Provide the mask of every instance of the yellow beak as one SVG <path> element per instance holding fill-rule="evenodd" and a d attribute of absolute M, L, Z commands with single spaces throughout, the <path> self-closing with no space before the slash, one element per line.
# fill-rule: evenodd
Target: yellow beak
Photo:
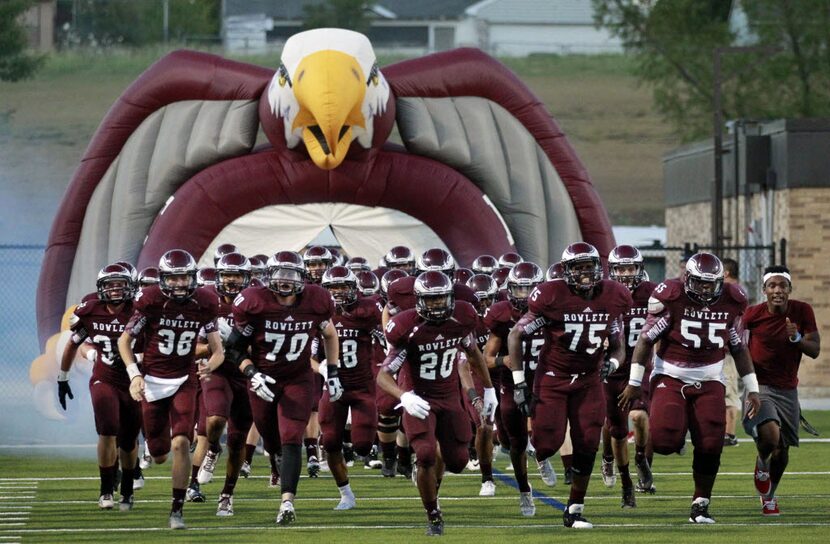
<path fill-rule="evenodd" d="M 293 88 L 300 110 L 293 123 L 292 130 L 302 126 L 303 139 L 310 156 L 318 167 L 328 170 L 336 168 L 344 159 L 352 140 L 352 126 L 366 127 L 361 109 L 366 90 L 365 75 L 354 57 L 336 50 L 323 50 L 307 56 L 300 63 L 295 73 Z"/>

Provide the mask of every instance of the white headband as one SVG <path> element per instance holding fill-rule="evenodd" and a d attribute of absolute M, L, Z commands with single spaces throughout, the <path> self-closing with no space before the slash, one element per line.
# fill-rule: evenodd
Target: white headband
<path fill-rule="evenodd" d="M 792 282 L 790 274 L 786 272 L 771 272 L 763 275 L 763 284 L 765 285 L 769 279 L 775 276 L 782 276 L 791 284 Z"/>

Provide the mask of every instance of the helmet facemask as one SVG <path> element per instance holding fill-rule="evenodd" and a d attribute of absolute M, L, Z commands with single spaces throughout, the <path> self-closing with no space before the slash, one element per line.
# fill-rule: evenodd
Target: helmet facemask
<path fill-rule="evenodd" d="M 453 293 L 445 294 L 425 294 L 417 296 L 416 306 L 416 310 L 419 316 L 430 322 L 437 323 L 444 322 L 452 316 L 455 302 Z"/>
<path fill-rule="evenodd" d="M 303 274 L 298 270 L 286 267 L 274 267 L 270 270 L 269 283 L 269 288 L 280 296 L 287 297 L 300 294 L 303 290 L 304 286 L 304 281 Z"/>
<path fill-rule="evenodd" d="M 183 301 L 192 297 L 198 285 L 196 275 L 196 271 L 189 271 L 187 272 L 160 272 L 159 285 L 162 292 L 169 298 L 175 301 Z"/>

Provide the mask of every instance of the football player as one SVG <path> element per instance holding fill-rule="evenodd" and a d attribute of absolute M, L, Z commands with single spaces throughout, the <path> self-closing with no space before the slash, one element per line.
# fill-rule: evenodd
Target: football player
<path fill-rule="evenodd" d="M 454 473 L 462 472 L 468 461 L 467 445 L 472 437 L 469 417 L 460 396 L 459 374 L 456 364 L 459 351 L 464 352 L 485 386 L 482 410 L 483 416 L 492 421 L 497 401 L 482 355 L 475 343 L 473 335 L 477 321 L 476 309 L 469 303 L 455 300 L 452 282 L 446 274 L 435 270 L 420 274 L 415 283 L 416 308 L 401 312 L 390 320 L 385 330 L 391 349 L 378 376 L 378 385 L 399 400 L 404 409 L 404 429 L 417 457 L 417 484 L 428 519 L 427 535 L 442 535 L 444 523 L 437 499 L 444 468 Z M 392 376 L 400 371 L 400 386 Z M 439 443 L 441 455 L 437 454 Z"/>
<path fill-rule="evenodd" d="M 281 503 L 276 519 L 278 525 L 292 524 L 296 517 L 293 503 L 301 470 L 303 435 L 311 413 L 315 380 L 310 362 L 312 341 L 322 334 L 327 363 L 327 386 L 331 403 L 338 400 L 343 393 L 339 375 L 339 350 L 337 333 L 332 322 L 334 303 L 328 292 L 320 286 L 306 283 L 304 262 L 298 253 L 283 250 L 268 259 L 268 287 L 251 286 L 234 299 L 234 328 L 227 342 L 228 360 L 239 364 L 243 373 L 250 381 L 249 397 L 255 424 L 262 436 L 265 449 L 269 452 L 282 451 L 280 471 Z"/>
<path fill-rule="evenodd" d="M 416 260 L 411 248 L 404 246 L 395 246 L 388 251 L 384 258 L 386 265 L 386 271 L 399 269 L 404 271 L 408 275 L 413 275 L 415 272 L 415 266 Z"/>
<path fill-rule="evenodd" d="M 686 432 L 690 431 L 694 449 L 693 464 L 694 491 L 689 522 L 709 524 L 716 522 L 709 510 L 712 489 L 719 469 L 725 425 L 723 360 L 726 350 L 731 351 L 747 392 L 747 416 L 752 418 L 759 409 L 758 383 L 747 349 L 742 340 L 743 329 L 740 319 L 747 306 L 746 295 L 738 285 L 723 283 L 723 265 L 715 255 L 701 251 L 687 260 L 684 280 L 668 279 L 655 288 L 648 302 L 648 316 L 632 355 L 629 382 L 619 400 L 624 409 L 641 394 L 641 384 L 652 346 L 659 341 L 651 378 L 650 429 L 654 452 L 665 455 L 677 452 L 685 446 Z"/>
<path fill-rule="evenodd" d="M 333 256 L 328 248 L 321 246 L 309 246 L 303 254 L 303 260 L 306 267 L 308 282 L 319 285 L 325 272 L 332 266 Z"/>
<path fill-rule="evenodd" d="M 196 340 L 199 331 L 204 327 L 211 353 L 205 367 L 213 371 L 222 363 L 224 356 L 220 337 L 215 324 L 218 308 L 217 298 L 204 289 L 197 287 L 196 278 L 197 271 L 195 259 L 187 251 L 177 249 L 166 252 L 159 261 L 159 285 L 145 287 L 136 301 L 133 314 L 118 342 L 118 347 L 130 380 L 130 393 L 133 399 L 141 402 L 142 413 L 147 442 L 155 464 L 163 463 L 172 448 L 172 503 L 169 523 L 170 529 L 185 529 L 182 511 L 186 490 L 188 469 L 190 465 L 190 438 L 195 421 L 197 379 L 194 361 Z M 137 366 L 131 340 L 140 336 L 144 337 L 144 353 L 141 371 Z"/>
<path fill-rule="evenodd" d="M 85 350 L 85 356 L 93 365 L 89 386 L 98 440 L 98 457 L 100 484 L 99 509 L 112 509 L 115 505 L 113 496 L 115 484 L 118 456 L 122 466 L 120 511 L 132 510 L 133 505 L 134 473 L 132 467 L 136 465 L 137 454 L 136 443 L 141 423 L 140 406 L 129 397 L 129 381 L 123 361 L 116 348 L 117 341 L 133 313 L 133 292 L 130 272 L 121 265 L 110 264 L 99 271 L 96 284 L 96 297 L 77 305 L 70 320 L 71 337 L 63 352 L 58 380 L 59 402 L 65 411 L 67 398 L 73 399 L 68 374 L 80 346 L 89 343 L 92 347 Z"/>
<path fill-rule="evenodd" d="M 584 500 L 594 464 L 605 415 L 602 380 L 624 360 L 625 346 L 621 336 L 621 317 L 629 311 L 632 302 L 629 290 L 619 283 L 603 279 L 599 253 L 591 244 L 579 242 L 567 246 L 561 260 L 564 270 L 564 280 L 541 283 L 529 296 L 528 311 L 515 325 L 508 336 L 509 359 L 507 364 L 512 371 L 514 386 L 514 400 L 520 412 L 531 415 L 537 461 L 545 461 L 561 447 L 569 421 L 573 448 L 573 480 L 567 507 L 563 513 L 563 525 L 572 528 L 592 528 L 591 524 L 583 517 Z M 540 329 L 544 329 L 545 339 L 539 359 L 539 366 L 533 386 L 533 405 L 523 366 L 523 340 L 530 338 Z M 603 344 L 608 341 L 608 356 L 604 357 Z"/>

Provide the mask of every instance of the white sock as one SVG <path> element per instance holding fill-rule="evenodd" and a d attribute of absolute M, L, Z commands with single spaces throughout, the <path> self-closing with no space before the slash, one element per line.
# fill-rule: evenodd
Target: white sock
<path fill-rule="evenodd" d="M 338 487 L 341 497 L 354 497 L 353 493 L 351 489 L 350 484 L 346 484 L 343 486 Z"/>
<path fill-rule="evenodd" d="M 581 514 L 584 510 L 584 504 L 579 504 L 576 503 L 569 505 L 568 510 L 569 514 Z"/>

